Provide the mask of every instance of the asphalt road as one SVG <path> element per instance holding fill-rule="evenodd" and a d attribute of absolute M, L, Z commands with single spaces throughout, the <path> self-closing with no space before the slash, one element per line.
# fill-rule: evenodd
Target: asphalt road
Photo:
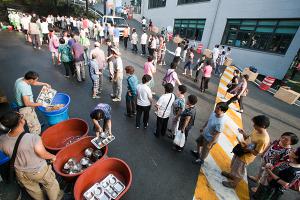
<path fill-rule="evenodd" d="M 106 79 L 101 99 L 95 100 L 91 98 L 91 92 L 92 82 L 88 79 L 84 83 L 79 83 L 74 79 L 67 79 L 63 76 L 64 71 L 62 66 L 55 67 L 51 63 L 50 53 L 46 47 L 41 50 L 35 50 L 29 45 L 25 43 L 22 33 L 8 32 L 0 32 L 0 87 L 8 97 L 11 103 L 14 99 L 14 83 L 17 78 L 21 77 L 29 70 L 37 71 L 40 75 L 40 80 L 48 83 L 59 92 L 65 92 L 71 96 L 69 117 L 78 117 L 86 120 L 91 125 L 89 118 L 89 112 L 99 102 L 109 103 L 112 107 L 113 134 L 117 137 L 115 141 L 109 145 L 109 156 L 121 158 L 131 167 L 133 174 L 132 186 L 123 199 L 133 200 L 137 199 L 178 200 L 185 200 L 192 199 L 199 171 L 199 167 L 191 163 L 192 159 L 188 151 L 193 148 L 195 144 L 194 140 L 199 134 L 199 129 L 205 122 L 213 108 L 218 81 L 215 77 L 211 81 L 208 92 L 203 94 L 198 91 L 199 84 L 194 83 L 186 77 L 180 77 L 183 83 L 188 86 L 188 94 L 196 94 L 198 98 L 196 123 L 190 134 L 185 149 L 181 154 L 171 150 L 172 142 L 166 138 L 157 139 L 152 134 L 155 129 L 156 118 L 153 109 L 150 114 L 150 125 L 147 130 L 135 129 L 135 120 L 124 117 L 126 84 L 125 77 L 123 83 L 123 100 L 119 103 L 113 103 L 109 96 L 111 92 L 111 84 Z M 244 128 L 251 131 L 251 117 L 260 114 L 267 114 L 271 119 L 271 124 L 269 131 L 272 139 L 278 138 L 283 131 L 291 131 L 299 134 L 300 126 L 299 122 L 300 116 L 299 107 L 288 105 L 274 98 L 268 93 L 260 91 L 254 84 L 250 84 L 250 94 L 245 99 L 245 107 L 243 117 Z M 137 76 L 140 80 L 143 73 L 142 68 L 146 58 L 134 54 L 121 48 L 122 57 L 124 66 L 131 65 L 135 67 Z M 159 67 L 155 77 L 156 86 L 154 90 L 158 95 L 162 94 L 161 80 L 167 67 Z M 256 161 L 248 167 L 248 174 L 254 174 L 259 162 Z M 284 196 L 289 199 L 296 199 L 296 192 L 289 192 Z M 0 104 L 0 114 L 8 109 L 8 105 Z M 34 87 L 34 94 L 36 98 L 40 88 Z M 170 62 L 172 56 L 168 54 L 167 58 Z M 178 69 L 179 75 L 183 69 Z"/>

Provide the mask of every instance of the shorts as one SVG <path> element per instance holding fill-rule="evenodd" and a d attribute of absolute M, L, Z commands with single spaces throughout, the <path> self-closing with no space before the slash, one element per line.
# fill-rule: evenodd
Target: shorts
<path fill-rule="evenodd" d="M 94 79 L 93 81 L 92 79 L 93 85 L 93 90 L 94 92 L 98 92 L 99 88 L 100 83 L 99 85 L 99 79 Z"/>
<path fill-rule="evenodd" d="M 239 158 L 238 156 L 234 155 L 231 161 L 231 175 L 239 179 L 243 179 L 244 175 L 245 175 L 246 167 L 246 163 L 242 162 Z"/>
<path fill-rule="evenodd" d="M 58 57 L 58 52 L 54 51 L 55 52 L 51 52 L 51 55 L 54 57 Z"/>
<path fill-rule="evenodd" d="M 206 140 L 203 134 L 201 134 L 196 140 L 197 144 L 202 147 L 201 152 L 199 152 L 200 156 L 200 159 L 205 160 L 205 159 L 208 155 L 211 149 L 217 142 L 218 141 L 214 141 L 212 146 L 210 147 L 208 146 L 210 142 Z"/>

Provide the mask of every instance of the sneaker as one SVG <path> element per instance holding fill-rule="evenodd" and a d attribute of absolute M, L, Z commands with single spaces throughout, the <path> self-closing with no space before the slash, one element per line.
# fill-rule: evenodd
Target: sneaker
<path fill-rule="evenodd" d="M 205 163 L 204 162 L 203 160 L 199 158 L 199 159 L 194 160 L 193 163 L 196 164 L 200 165 L 200 166 Z"/>
<path fill-rule="evenodd" d="M 122 100 L 119 98 L 113 98 L 112 101 L 116 102 L 120 102 Z"/>
<path fill-rule="evenodd" d="M 111 98 L 114 99 L 115 97 L 115 95 L 114 94 L 110 94 Z"/>
<path fill-rule="evenodd" d="M 149 124 L 147 123 L 148 124 L 144 125 L 144 129 L 146 129 L 147 128 Z"/>
<path fill-rule="evenodd" d="M 32 47 L 35 49 L 36 49 L 36 46 Z"/>
<path fill-rule="evenodd" d="M 63 77 L 70 78 L 70 76 L 63 75 L 65 76 Z"/>
<path fill-rule="evenodd" d="M 137 126 L 136 125 L 136 129 L 139 129 L 141 127 Z"/>
<path fill-rule="evenodd" d="M 184 75 L 186 75 L 186 73 L 181 73 Z"/>
<path fill-rule="evenodd" d="M 198 159 L 199 157 L 199 153 L 198 152 L 194 150 L 190 150 L 190 152 L 192 155 L 193 156 Z"/>
<path fill-rule="evenodd" d="M 231 181 L 222 181 L 222 185 L 226 187 L 234 189 L 236 186 L 237 185 L 233 185 L 235 184 Z"/>
<path fill-rule="evenodd" d="M 94 99 L 98 99 L 102 97 L 96 95 L 91 97 Z"/>
<path fill-rule="evenodd" d="M 243 109 L 242 109 L 238 112 L 243 113 Z"/>
<path fill-rule="evenodd" d="M 38 50 L 41 50 L 41 47 L 38 47 Z"/>

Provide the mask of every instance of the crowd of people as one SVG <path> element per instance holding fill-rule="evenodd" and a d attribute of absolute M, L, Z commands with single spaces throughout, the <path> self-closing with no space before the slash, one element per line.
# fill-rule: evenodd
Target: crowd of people
<path fill-rule="evenodd" d="M 22 14 L 17 16 L 13 14 L 10 19 L 16 30 L 23 31 L 27 41 L 31 42 L 34 48 L 40 49 L 42 43 L 48 45 L 54 65 L 64 64 L 66 78 L 76 77 L 78 82 L 85 81 L 88 73 L 93 83 L 92 90 L 92 98 L 99 99 L 102 94 L 105 69 L 108 68 L 109 80 L 112 86 L 111 98 L 113 102 L 122 102 L 122 88 L 125 70 L 126 76 L 126 116 L 130 118 L 135 117 L 135 125 L 137 129 L 141 129 L 141 119 L 143 114 L 143 128 L 147 129 L 149 125 L 150 109 L 154 106 L 156 117 L 156 129 L 153 135 L 158 138 L 166 135 L 174 141 L 173 150 L 180 152 L 185 149 L 185 142 L 195 123 L 196 115 L 197 96 L 193 94 L 186 95 L 188 89 L 180 80 L 176 69 L 184 63 L 184 75 L 189 74 L 196 83 L 201 73 L 200 92 L 206 92 L 213 70 L 217 78 L 221 75 L 225 60 L 231 56 L 231 49 L 217 44 L 212 51 L 212 55 L 202 55 L 194 64 L 195 56 L 194 47 L 190 45 L 188 40 L 178 43 L 173 60 L 160 83 L 165 91 L 155 103 L 154 80 L 158 66 L 166 64 L 165 58 L 167 41 L 164 33 L 159 34 L 151 33 L 144 29 L 140 38 L 135 29 L 127 27 L 123 33 L 124 49 L 128 48 L 128 41 L 130 41 L 133 53 L 138 53 L 138 44 L 140 43 L 141 55 L 147 57 L 142 77 L 137 77 L 134 66 L 123 66 L 119 42 L 120 32 L 114 25 L 104 24 L 84 18 L 57 16 L 40 17 L 36 15 Z M 240 129 L 239 144 L 234 147 L 233 151 L 234 155 L 231 164 L 230 172 L 223 171 L 222 175 L 229 179 L 221 183 L 226 187 L 235 188 L 244 177 L 247 166 L 254 161 L 256 156 L 261 156 L 262 162 L 258 175 L 250 178 L 258 183 L 258 187 L 253 189 L 255 199 L 278 199 L 285 189 L 291 188 L 300 191 L 300 148 L 294 148 L 298 141 L 297 135 L 287 131 L 277 140 L 271 142 L 267 129 L 271 123 L 266 115 L 259 115 L 252 118 L 254 130 L 250 134 Z M 23 77 L 17 79 L 15 84 L 16 100 L 18 112 L 10 112 L 3 115 L 0 119 L 0 125 L 6 129 L 7 134 L 0 137 L 0 150 L 12 157 L 17 139 L 23 137 L 16 158 L 15 165 L 17 178 L 34 199 L 42 199 L 40 184 L 44 187 L 49 199 L 56 199 L 59 194 L 59 187 L 54 174 L 50 166 L 46 165 L 45 159 L 55 161 L 55 156 L 45 150 L 40 137 L 41 127 L 34 108 L 43 104 L 34 102 L 31 86 L 51 86 L 45 82 L 40 82 L 38 73 L 29 70 Z M 225 114 L 233 102 L 238 101 L 241 113 L 243 110 L 243 98 L 248 94 L 248 75 L 241 75 L 240 70 L 235 70 L 231 81 L 227 86 L 227 93 L 223 98 L 224 102 L 217 103 L 214 110 L 207 121 L 200 130 L 199 136 L 196 141 L 196 149 L 190 152 L 195 158 L 194 163 L 202 166 L 210 151 L 216 143 L 225 126 Z M 108 102 L 98 104 L 90 114 L 96 136 L 104 132 L 112 135 L 112 109 Z M 23 138 L 25 121 L 28 127 L 28 132 Z M 107 54 L 100 48 L 107 44 Z M 184 143 L 175 142 L 180 135 Z M 171 116 L 171 126 L 167 127 Z M 90 39 L 94 40 L 92 49 Z M 193 78 L 193 70 L 197 71 Z"/>

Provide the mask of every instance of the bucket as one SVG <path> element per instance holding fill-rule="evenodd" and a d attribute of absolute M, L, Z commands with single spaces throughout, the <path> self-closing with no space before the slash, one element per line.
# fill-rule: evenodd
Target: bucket
<path fill-rule="evenodd" d="M 45 117 L 47 121 L 49 126 L 55 125 L 56 124 L 62 121 L 69 119 L 68 112 L 68 110 L 70 102 L 70 96 L 66 94 L 62 93 L 57 93 L 54 98 L 52 102 L 52 105 L 59 104 L 64 104 L 64 107 L 60 108 L 62 109 L 51 111 L 47 111 L 45 107 L 40 106 L 40 107 L 37 108 L 42 112 Z"/>
<path fill-rule="evenodd" d="M 125 187 L 124 191 L 115 199 L 117 200 L 121 199 L 121 198 L 129 189 L 131 185 L 132 181 L 132 174 L 131 170 L 127 164 L 123 161 L 119 159 L 115 158 L 107 158 L 95 163 L 94 165 L 90 167 L 81 175 L 80 175 L 75 184 L 74 189 L 74 196 L 75 200 L 82 200 L 84 199 L 83 194 L 92 186 L 97 182 L 99 182 L 104 179 L 107 175 L 112 174 L 118 178 L 125 186 Z"/>
<path fill-rule="evenodd" d="M 89 136 L 83 138 L 64 148 L 57 153 L 55 162 L 53 164 L 54 169 L 59 175 L 63 177 L 64 180 L 70 182 L 75 181 L 78 176 L 82 174 L 91 167 L 102 160 L 107 156 L 108 148 L 107 146 L 103 147 L 101 150 L 103 154 L 103 156 L 91 166 L 79 173 L 73 174 L 66 174 L 62 172 L 63 167 L 65 163 L 70 159 L 68 158 L 75 158 L 77 162 L 80 162 L 81 158 L 83 158 L 85 154 L 84 153 L 85 149 L 90 148 L 94 148 L 92 149 L 96 150 L 96 148 L 91 142 L 91 140 L 95 137 L 91 136 Z"/>
<path fill-rule="evenodd" d="M 84 136 L 87 136 L 89 130 L 88 125 L 84 120 L 77 118 L 73 118 L 59 123 L 46 129 L 42 134 L 42 140 L 45 147 L 50 151 L 54 153 L 58 152 L 60 150 L 64 147 L 71 143 L 76 141 L 75 139 L 78 139 Z"/>

